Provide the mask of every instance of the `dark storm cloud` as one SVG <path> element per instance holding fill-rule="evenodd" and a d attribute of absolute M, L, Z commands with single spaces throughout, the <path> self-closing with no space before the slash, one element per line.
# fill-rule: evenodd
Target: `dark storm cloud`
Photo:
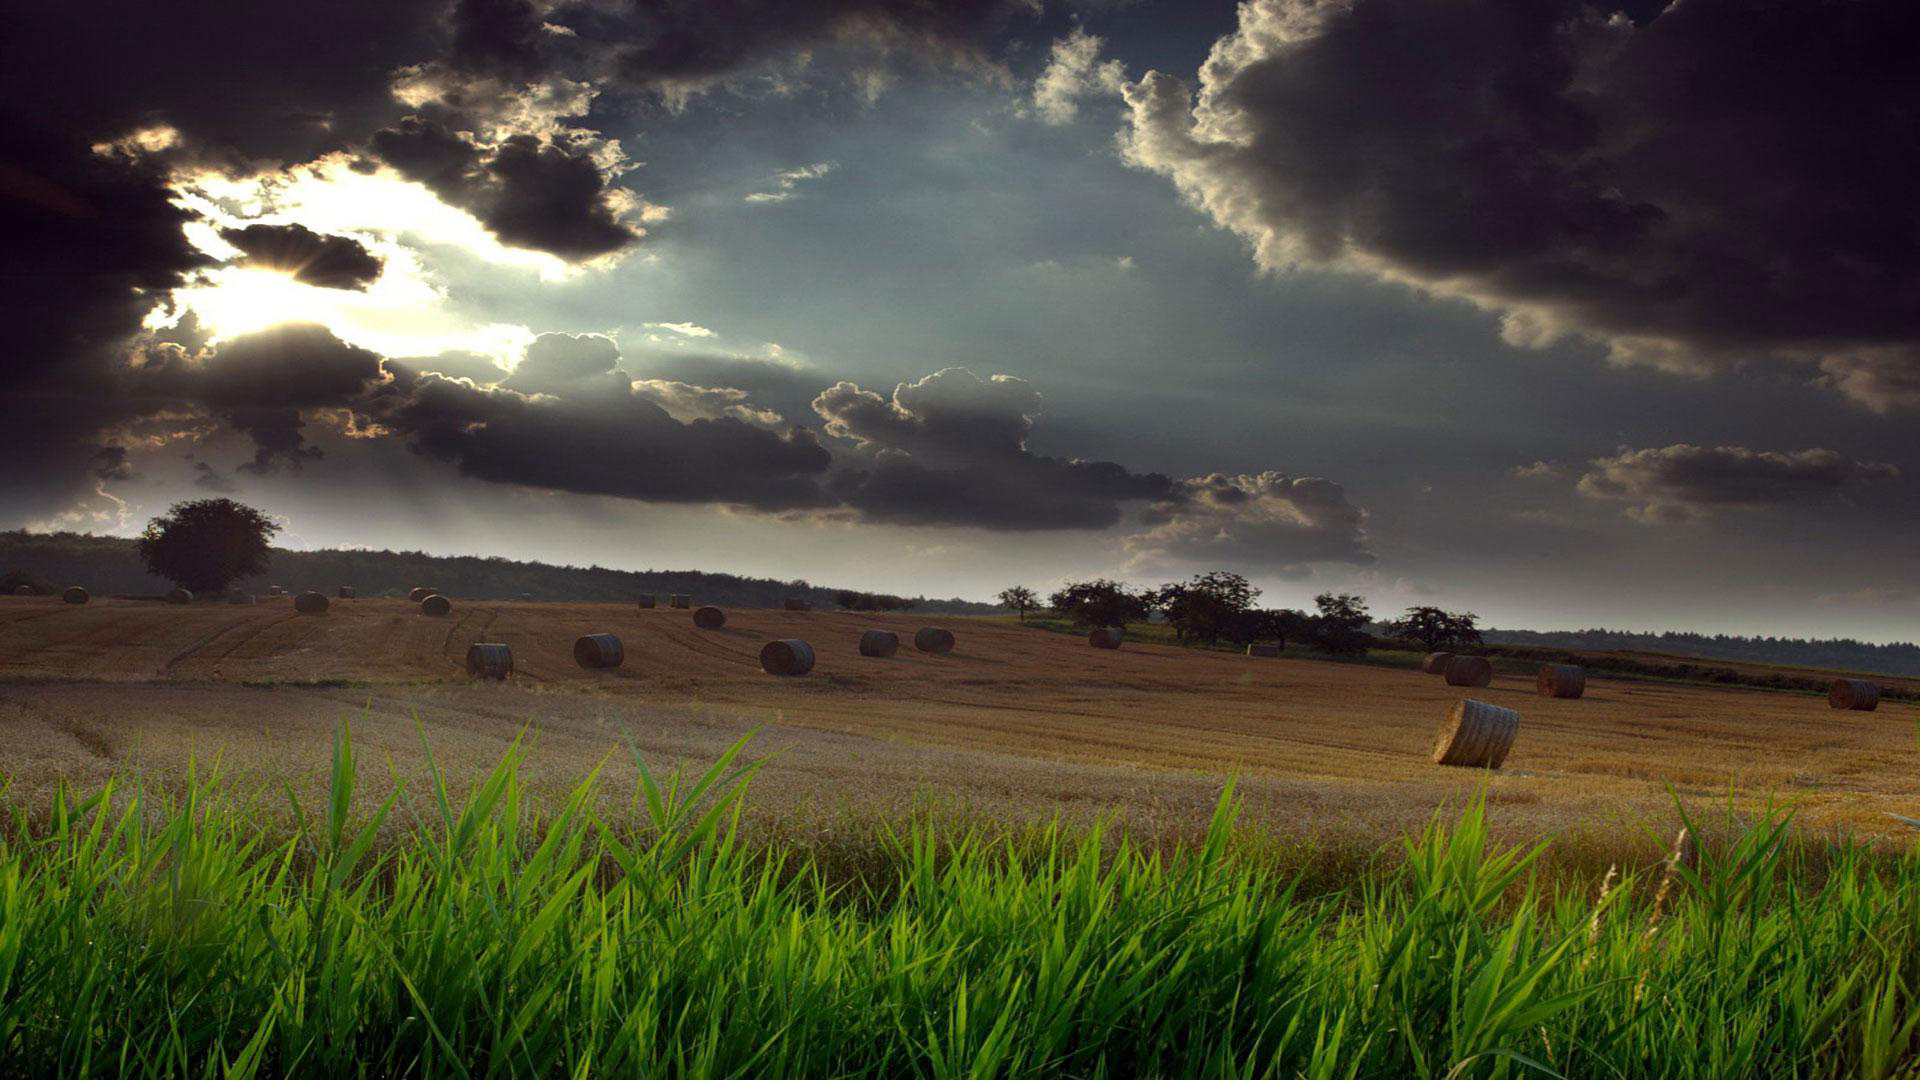
<path fill-rule="evenodd" d="M 110 375 L 121 350 L 155 300 L 212 262 L 188 244 L 181 230 L 191 215 L 173 205 L 163 175 L 150 165 L 97 155 L 65 138 L 0 110 L 0 281 L 0 309 L 10 336 L 0 355 L 0 458 L 8 462 L 0 486 L 6 504 L 24 514 L 43 515 L 98 484 L 93 465 L 102 456 L 120 453 L 102 433 L 136 414 L 138 405 L 117 394 Z"/>
<path fill-rule="evenodd" d="M 194 485 L 200 489 L 220 494 L 233 494 L 239 489 L 230 479 L 205 462 L 196 462 L 194 469 Z"/>
<path fill-rule="evenodd" d="M 658 502 L 721 503 L 765 511 L 817 508 L 829 502 L 818 483 L 833 459 L 802 427 L 778 434 L 731 418 L 676 421 L 658 404 L 638 394 L 576 401 L 553 397 L 531 398 L 507 389 L 485 389 L 430 374 L 421 376 L 405 397 L 374 414 L 383 426 L 403 435 L 423 454 L 455 464 L 463 474 L 489 481 Z"/>
<path fill-rule="evenodd" d="M 624 211 L 608 171 L 595 158 L 595 147 L 563 131 L 549 137 L 513 134 L 492 145 L 483 145 L 435 120 L 409 117 L 374 134 L 370 144 L 373 154 L 408 179 L 423 184 L 447 202 L 468 210 L 504 243 L 577 261 L 618 252 L 638 239 L 639 231 L 622 221 Z"/>
<path fill-rule="evenodd" d="M 136 394 L 160 402 L 180 402 L 204 407 L 253 439 L 256 450 L 254 462 L 242 467 L 261 475 L 323 456 L 318 448 L 305 444 L 303 410 L 344 407 L 385 378 L 380 355 L 341 341 L 323 326 L 296 323 L 234 338 L 213 351 L 192 354 L 177 346 L 161 345 L 146 349 L 143 365 L 132 372 L 131 387 Z"/>
<path fill-rule="evenodd" d="M 221 231 L 222 238 L 245 254 L 249 264 L 288 272 L 294 280 L 314 286 L 344 289 L 364 289 L 380 276 L 384 262 L 354 238 L 320 234 L 298 224 L 279 225 L 253 224 L 242 228 L 228 228 Z"/>
<path fill-rule="evenodd" d="M 1757 451 L 1738 446 L 1704 447 L 1680 444 L 1660 448 L 1624 449 L 1610 457 L 1596 459 L 1578 482 L 1577 491 L 1590 498 L 1631 502 L 1626 514 L 1646 524 L 1670 524 L 1698 519 L 1718 508 L 1748 508 L 1793 503 L 1809 503 L 1843 498 L 1868 485 L 1895 479 L 1901 474 L 1894 465 L 1854 460 L 1832 450 L 1815 448 L 1789 452 Z"/>
<path fill-rule="evenodd" d="M 832 482 L 834 493 L 866 520 L 897 524 L 958 524 L 1005 530 L 1103 528 L 1120 523 L 1123 503 L 1170 497 L 1176 489 L 1172 479 L 1156 473 L 1134 473 L 1117 463 L 1071 460 L 1034 454 L 1024 445 L 1040 407 L 1040 397 L 1025 380 L 1000 375 L 984 380 L 963 368 L 948 368 L 910 384 L 900 384 L 889 399 L 844 380 L 820 394 L 812 404 L 830 434 L 854 440 L 858 448 Z"/>
<path fill-rule="evenodd" d="M 1912 197 L 1914 116 L 1920 115 L 1920 73 L 1911 45 L 1920 38 L 1920 6 L 1901 0 L 1688 1 L 1610 18 L 1615 5 L 1574 0 L 1355 0 L 1342 4 L 1265 0 L 1242 6 L 1239 33 L 1222 40 L 1200 72 L 1197 104 L 1184 82 L 1154 72 L 1125 91 L 1132 115 L 1125 148 L 1135 163 L 1167 175 L 1217 222 L 1247 238 L 1265 267 L 1326 266 L 1411 284 L 1503 312 L 1505 338 L 1516 345 L 1544 345 L 1569 335 L 1605 342 L 1616 361 L 1711 371 L 1756 356 L 1821 367 L 1829 381 L 1875 409 L 1920 404 L 1920 227 Z"/>
<path fill-rule="evenodd" d="M 420 357 L 391 358 L 386 362 L 389 370 L 407 376 L 431 372 L 458 379 L 464 378 L 483 386 L 500 383 L 509 374 L 492 356 L 465 350 L 451 350 L 434 356 Z"/>
<path fill-rule="evenodd" d="M 1349 501 L 1343 485 L 1321 478 L 1295 478 L 1275 471 L 1254 475 L 1211 474 L 1182 481 L 1176 498 L 1152 506 L 1139 518 L 1145 529 L 1124 540 L 1135 567 L 1143 571 L 1184 565 L 1234 568 L 1302 577 L 1309 563 L 1331 561 L 1365 566 L 1375 561 L 1365 532 L 1366 512 Z"/>
<path fill-rule="evenodd" d="M 326 3 L 259 4 L 246 0 L 207 0 L 190 4 L 122 4 L 15 3 L 0 18 L 0 99 L 21 115 L 58 116 L 62 127 L 84 141 L 116 138 L 133 128 L 159 123 L 171 125 L 212 153 L 295 163 L 356 141 L 396 111 L 388 87 L 395 68 L 430 57 L 438 46 L 445 0 L 343 0 Z"/>
<path fill-rule="evenodd" d="M 611 70 L 624 81 L 637 86 L 698 88 L 758 62 L 824 45 L 847 44 L 867 55 L 901 51 L 959 66 L 983 63 L 987 38 L 1012 18 L 1032 11 L 1007 0 L 830 0 L 818 3 L 793 3 L 777 0 L 628 0 L 610 4 L 574 2 L 558 5 L 548 20 L 573 31 L 578 38 L 607 45 Z M 544 43 L 523 17 L 505 16 L 519 27 L 517 56 L 537 55 Z"/>

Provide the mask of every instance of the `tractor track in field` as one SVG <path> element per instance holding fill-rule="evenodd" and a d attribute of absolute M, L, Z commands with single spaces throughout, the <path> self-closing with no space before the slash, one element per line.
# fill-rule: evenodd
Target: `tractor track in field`
<path fill-rule="evenodd" d="M 244 623 L 219 626 L 211 633 L 203 637 L 169 659 L 163 666 L 162 671 L 170 673 L 180 664 L 227 635 L 235 632 L 251 629 L 257 634 L 266 624 L 259 625 Z M 212 658 L 216 661 L 227 654 L 223 653 L 220 657 Z"/>
<path fill-rule="evenodd" d="M 273 618 L 258 624 L 245 624 L 236 628 L 251 631 L 238 637 L 222 651 L 215 655 L 205 658 L 210 663 L 217 663 L 228 658 L 245 646 L 255 641 L 265 633 L 300 616 L 296 613 Z"/>

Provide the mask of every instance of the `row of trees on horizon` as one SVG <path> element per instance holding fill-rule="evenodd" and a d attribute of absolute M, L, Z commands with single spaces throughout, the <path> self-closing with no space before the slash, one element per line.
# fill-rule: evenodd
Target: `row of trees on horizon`
<path fill-rule="evenodd" d="M 76 583 L 102 594 L 152 595 L 167 581 L 200 593 L 235 589 L 263 593 L 270 584 L 330 591 L 337 585 L 354 585 L 363 595 L 400 594 L 421 584 L 461 597 L 627 602 L 639 593 L 686 593 L 711 603 L 744 607 L 777 607 L 790 598 L 841 610 L 954 614 L 1042 610 L 1080 626 L 1123 626 L 1130 622 L 1163 620 L 1181 642 L 1242 644 L 1263 641 L 1302 644 L 1333 654 L 1360 654 L 1376 639 L 1387 638 L 1434 650 L 1477 644 L 1542 646 L 1585 651 L 1632 651 L 1920 677 L 1920 646 L 1910 642 L 1878 644 L 1849 639 L 1813 639 L 1608 630 L 1536 631 L 1481 628 L 1474 614 L 1415 606 L 1396 619 L 1375 623 L 1363 597 L 1339 592 L 1319 595 L 1312 612 L 1257 607 L 1260 591 L 1235 572 L 1213 571 L 1153 589 L 1103 579 L 1067 583 L 1045 597 L 1022 585 L 1000 591 L 996 604 L 821 587 L 805 582 L 700 571 L 631 571 L 525 562 L 498 557 L 437 556 L 415 551 L 354 550 L 288 551 L 270 547 L 278 526 L 263 513 L 227 499 L 209 499 L 179 504 L 151 522 L 138 540 L 73 533 L 0 532 L 0 593 L 10 594 L 20 585 L 49 594 Z"/>
<path fill-rule="evenodd" d="M 1230 571 L 1208 571 L 1183 581 L 1142 589 L 1104 578 L 1066 584 L 1045 598 L 1046 611 L 1081 627 L 1121 627 L 1158 618 L 1172 628 L 1177 641 L 1204 644 L 1302 643 L 1332 655 L 1362 655 L 1376 642 L 1371 614 L 1363 596 L 1326 592 L 1315 597 L 1315 612 L 1256 607 L 1261 591 L 1244 576 Z M 1429 651 L 1481 644 L 1477 616 L 1423 605 L 1407 609 L 1404 615 L 1378 627 L 1385 637 L 1422 646 Z M 1028 587 L 1016 586 L 1001 591 L 996 599 L 1024 619 L 1029 611 L 1041 609 L 1040 596 Z"/>

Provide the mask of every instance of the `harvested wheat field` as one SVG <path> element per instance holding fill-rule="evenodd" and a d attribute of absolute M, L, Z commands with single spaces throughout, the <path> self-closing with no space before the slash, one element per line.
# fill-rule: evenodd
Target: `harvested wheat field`
<path fill-rule="evenodd" d="M 755 813 L 818 823 L 844 813 L 896 814 L 927 804 L 1003 817 L 1111 809 L 1144 828 L 1201 828 L 1226 776 L 1239 774 L 1248 818 L 1316 834 L 1392 836 L 1470 791 L 1484 773 L 1432 764 L 1434 732 L 1463 695 L 1519 711 L 1520 734 L 1489 792 L 1495 825 L 1517 833 L 1671 822 L 1670 784 L 1691 801 L 1795 799 L 1803 823 L 1893 836 L 1888 811 L 1920 815 L 1914 707 L 1890 702 L 1875 712 L 1835 712 L 1818 696 L 1590 678 L 1584 699 L 1540 698 L 1532 676 L 1497 675 L 1489 688 L 1458 688 L 1413 669 L 1189 650 L 1130 641 L 1118 652 L 1088 648 L 1084 638 L 1023 628 L 1010 620 L 734 609 L 721 629 L 697 630 L 685 610 L 614 605 L 456 600 L 451 617 L 431 620 L 403 600 L 366 598 L 300 616 L 286 597 L 252 606 L 0 598 L 0 732 L 17 794 L 67 780 L 97 781 L 120 763 L 164 771 L 217 758 L 229 775 L 304 780 L 322 775 L 335 726 L 352 717 L 356 741 L 407 777 L 423 769 L 416 712 L 442 768 L 457 782 L 493 765 L 524 726 L 531 743 L 525 776 L 538 788 L 564 792 L 611 752 L 610 773 L 624 771 L 627 740 L 659 762 L 702 762 L 756 726 L 755 754 L 778 752 L 755 782 Z M 859 655 L 861 633 L 878 627 L 908 638 L 930 623 L 953 630 L 958 644 L 945 656 L 905 649 L 886 659 Z M 818 659 L 810 675 L 779 679 L 761 671 L 760 648 L 778 637 L 811 642 Z M 575 638 L 600 631 L 620 636 L 626 657 L 619 668 L 584 670 L 572 656 Z M 467 676 L 467 646 L 481 640 L 511 647 L 514 671 L 504 683 Z"/>

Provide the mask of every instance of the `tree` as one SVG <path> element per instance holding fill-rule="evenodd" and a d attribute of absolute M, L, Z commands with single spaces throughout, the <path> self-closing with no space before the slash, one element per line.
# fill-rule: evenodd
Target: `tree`
<path fill-rule="evenodd" d="M 1310 633 L 1311 642 L 1316 649 L 1336 655 L 1365 654 L 1370 640 L 1364 629 L 1370 618 L 1364 599 L 1357 595 L 1327 593 L 1314 597 L 1319 614 L 1314 620 Z"/>
<path fill-rule="evenodd" d="M 1386 623 L 1385 631 L 1393 637 L 1420 642 L 1430 653 L 1446 647 L 1482 644 L 1482 639 L 1477 627 L 1477 616 L 1470 612 L 1450 613 L 1436 607 L 1421 606 L 1409 608 L 1401 619 Z"/>
<path fill-rule="evenodd" d="M 1035 593 L 1030 589 L 1023 586 L 1015 586 L 1004 589 L 995 597 L 1002 606 L 1015 609 L 1018 613 L 1020 621 L 1024 622 L 1024 616 L 1027 610 L 1037 607 L 1039 602 Z"/>
<path fill-rule="evenodd" d="M 1271 642 L 1284 646 L 1287 640 L 1305 638 L 1309 621 L 1303 613 L 1286 609 L 1249 609 L 1231 620 L 1223 636 L 1235 643 L 1244 645 L 1259 642 Z"/>
<path fill-rule="evenodd" d="M 1069 583 L 1049 597 L 1049 605 L 1078 625 L 1094 627 L 1123 627 L 1127 622 L 1146 619 L 1149 611 L 1147 597 L 1120 583 L 1105 579 L 1095 579 L 1087 582 Z"/>
<path fill-rule="evenodd" d="M 281 529 L 262 512 L 229 499 L 217 498 L 177 503 L 164 516 L 151 519 L 138 542 L 138 550 L 151 572 L 193 592 L 221 592 L 237 579 L 264 572 L 270 556 L 269 539 Z"/>
<path fill-rule="evenodd" d="M 1149 594 L 1149 602 L 1164 613 L 1178 640 L 1184 641 L 1191 637 L 1209 644 L 1233 635 L 1236 624 L 1243 619 L 1260 593 L 1244 576 L 1226 571 L 1215 571 L 1195 576 L 1187 582 L 1169 584 Z"/>

